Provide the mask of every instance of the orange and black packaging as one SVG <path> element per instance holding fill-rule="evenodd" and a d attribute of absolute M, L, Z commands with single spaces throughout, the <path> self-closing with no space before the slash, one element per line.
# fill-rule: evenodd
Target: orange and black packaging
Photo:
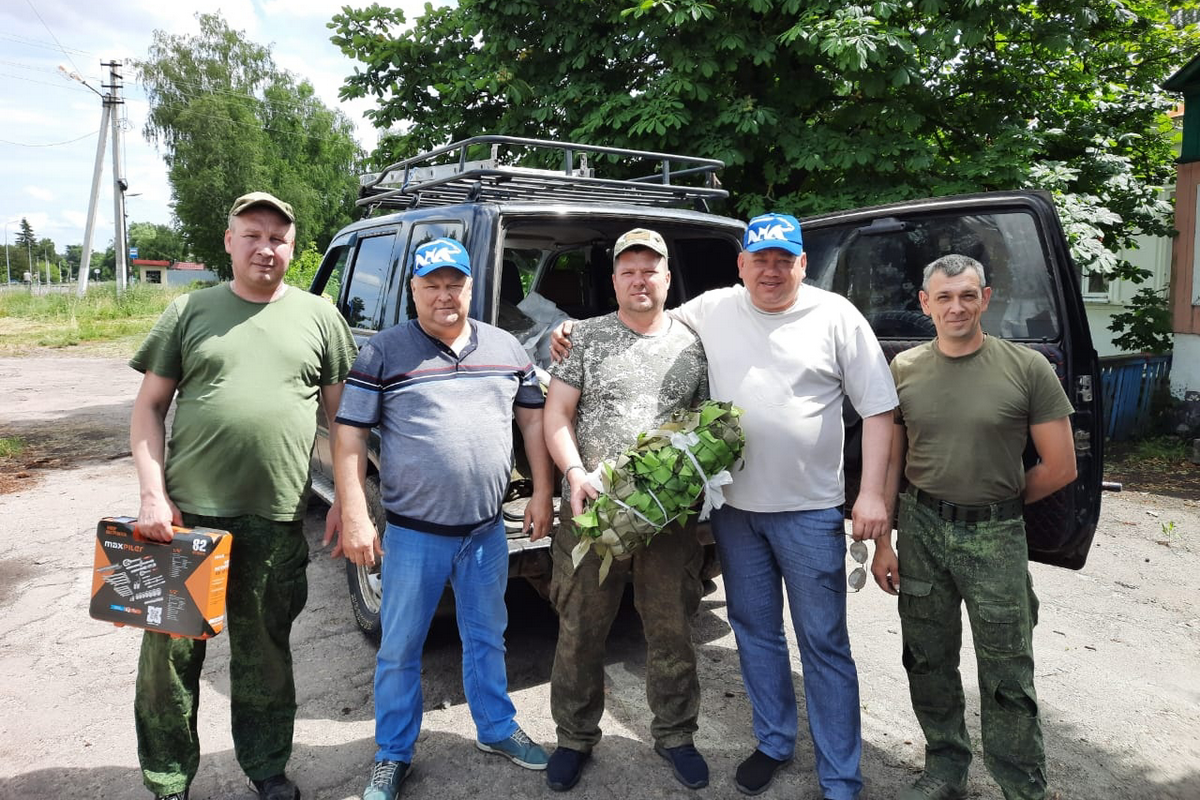
<path fill-rule="evenodd" d="M 226 590 L 228 582 L 232 536 L 229 532 L 201 527 L 189 528 L 175 527 L 172 542 L 149 541 L 136 533 L 136 519 L 129 517 L 106 517 L 98 523 L 90 611 L 93 618 L 121 625 L 129 625 L 187 638 L 207 639 L 217 635 L 224 628 Z"/>

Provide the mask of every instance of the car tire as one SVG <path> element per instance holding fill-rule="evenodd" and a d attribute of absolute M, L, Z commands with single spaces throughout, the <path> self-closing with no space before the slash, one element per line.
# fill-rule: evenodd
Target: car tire
<path fill-rule="evenodd" d="M 382 557 L 377 557 L 374 567 L 357 565 L 346 559 L 346 569 L 351 605 L 356 624 L 365 636 L 378 645 L 381 639 L 382 631 L 380 608 L 382 595 L 380 570 Z M 378 536 L 382 537 L 386 524 L 386 517 L 383 508 L 378 475 L 369 475 L 365 483 L 365 493 L 369 511 Z"/>

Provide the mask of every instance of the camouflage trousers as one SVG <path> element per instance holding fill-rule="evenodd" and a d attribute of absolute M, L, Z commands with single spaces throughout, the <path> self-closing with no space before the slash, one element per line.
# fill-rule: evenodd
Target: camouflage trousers
<path fill-rule="evenodd" d="M 184 524 L 229 530 L 233 535 L 226 609 L 230 656 L 229 679 L 233 738 L 237 760 L 248 777 L 260 780 L 283 772 L 291 753 L 296 703 L 289 641 L 291 626 L 306 602 L 308 549 L 301 522 L 275 522 L 253 516 L 223 518 L 184 514 Z M 159 795 L 185 791 L 197 772 L 200 750 L 196 726 L 201 672 L 207 642 L 147 631 L 143 636 L 136 683 L 135 716 L 139 759 L 146 788 Z"/>
<path fill-rule="evenodd" d="M 702 551 L 693 525 L 672 527 L 656 535 L 648 546 L 627 560 L 614 560 L 604 584 L 599 583 L 600 558 L 590 551 L 575 571 L 570 553 L 579 540 L 572 526 L 565 524 L 559 527 L 552 545 L 553 567 L 550 597 L 559 616 L 559 631 L 551 679 L 551 712 L 557 728 L 557 745 L 589 753 L 602 736 L 599 725 L 604 709 L 604 646 L 629 578 L 633 583 L 635 605 L 642 621 L 647 646 L 646 693 L 652 716 L 651 733 L 656 743 L 668 748 L 692 743 L 697 726 L 700 694 L 695 651 L 691 637 L 691 619 L 700 607 Z"/>
<path fill-rule="evenodd" d="M 900 499 L 898 546 L 901 593 L 899 604 L 903 641 L 903 663 L 908 675 L 912 705 L 926 737 L 926 773 L 964 785 L 973 753 L 965 723 L 965 702 L 959 667 L 962 632 L 961 604 L 965 602 L 977 657 L 984 761 L 1008 800 L 1043 800 L 1046 796 L 1045 761 L 1034 681 L 1032 631 L 1037 622 L 1038 602 L 1032 587 L 1023 519 L 951 524 L 906 493 Z"/>

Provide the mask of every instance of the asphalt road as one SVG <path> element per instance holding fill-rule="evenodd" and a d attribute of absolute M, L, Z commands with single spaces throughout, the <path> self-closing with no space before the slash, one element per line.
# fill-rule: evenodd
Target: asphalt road
<path fill-rule="evenodd" d="M 97 425 L 95 458 L 66 469 L 37 471 L 0 499 L 5 550 L 0 554 L 0 798 L 142 798 L 131 715 L 139 633 L 93 620 L 87 614 L 96 523 L 104 515 L 136 513 L 137 487 L 121 433 L 137 378 L 116 359 L 0 359 L 0 435 L 36 436 L 51 426 Z M 1065 800 L 1195 800 L 1200 797 L 1200 555 L 1200 507 L 1194 502 L 1131 493 L 1106 496 L 1101 527 L 1088 565 L 1078 573 L 1033 565 L 1034 583 L 1043 604 L 1034 642 L 1051 786 Z M 624 609 L 608 642 L 605 736 L 579 786 L 569 795 L 581 800 L 691 797 L 733 798 L 733 769 L 754 748 L 749 712 L 719 584 L 705 600 L 695 626 L 703 694 L 698 746 L 711 762 L 713 783 L 697 793 L 681 788 L 652 749 L 644 691 L 644 654 L 636 612 Z M 300 706 L 290 772 L 309 798 L 355 798 L 366 780 L 373 752 L 372 646 L 355 629 L 347 598 L 343 565 L 318 552 L 323 509 L 314 508 L 305 527 L 315 555 L 309 571 L 310 600 L 293 633 Z M 426 714 L 413 775 L 402 794 L 410 798 L 553 797 L 538 775 L 477 751 L 460 679 L 461 652 L 451 620 L 436 622 L 426 647 L 423 682 Z M 849 598 L 852 642 L 862 684 L 864 798 L 891 798 L 920 771 L 924 744 L 909 705 L 894 600 L 870 586 Z M 522 584 L 509 590 L 509 675 L 520 722 L 535 739 L 552 744 L 548 683 L 557 623 L 550 609 Z M 203 758 L 192 800 L 250 798 L 234 756 L 228 726 L 228 642 L 219 636 L 210 643 L 199 712 Z M 793 762 L 763 798 L 819 798 L 810 740 L 804 732 Z M 979 758 L 971 770 L 971 798 L 1000 799 Z M 978 708 L 972 652 L 967 644 L 963 669 L 969 707 Z M 793 648 L 794 678 L 799 689 L 802 671 Z M 968 720 L 978 748 L 978 713 Z"/>

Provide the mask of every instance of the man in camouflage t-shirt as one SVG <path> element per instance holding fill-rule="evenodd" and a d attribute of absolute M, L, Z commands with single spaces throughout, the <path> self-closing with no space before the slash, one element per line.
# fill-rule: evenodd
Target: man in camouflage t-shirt
<path fill-rule="evenodd" d="M 630 559 L 615 561 L 605 582 L 599 580 L 600 559 L 591 551 L 575 570 L 570 554 L 580 539 L 569 517 L 582 512 L 585 501 L 598 495 L 586 478 L 602 461 L 613 460 L 634 444 L 639 433 L 658 428 L 677 409 L 690 407 L 708 398 L 707 367 L 702 346 L 692 331 L 663 312 L 670 281 L 666 244 L 657 232 L 634 228 L 618 239 L 614 249 L 614 285 L 619 311 L 575 325 L 571 355 L 553 368 L 544 419 L 548 448 L 565 477 L 563 495 L 571 504 L 554 539 L 551 596 L 561 621 L 551 680 L 551 709 L 557 728 L 558 749 L 551 756 L 546 778 L 550 788 L 562 792 L 574 786 L 601 735 L 599 723 L 604 707 L 604 644 L 621 599 L 626 577 L 631 577 L 647 643 L 647 697 L 653 716 L 651 727 L 656 751 L 670 762 L 676 778 L 693 790 L 708 785 L 708 766 L 693 745 L 699 706 L 699 688 L 690 622 L 699 605 L 702 552 L 692 526 L 667 528 Z"/>

